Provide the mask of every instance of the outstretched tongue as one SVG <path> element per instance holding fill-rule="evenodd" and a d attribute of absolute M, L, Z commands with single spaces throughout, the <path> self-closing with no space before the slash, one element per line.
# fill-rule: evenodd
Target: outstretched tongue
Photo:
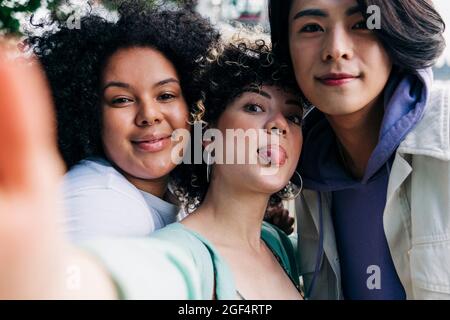
<path fill-rule="evenodd" d="M 284 165 L 286 161 L 287 157 L 286 152 L 279 146 L 268 146 L 258 150 L 259 157 L 263 164 L 267 165 L 269 164 L 273 164 L 279 166 Z"/>

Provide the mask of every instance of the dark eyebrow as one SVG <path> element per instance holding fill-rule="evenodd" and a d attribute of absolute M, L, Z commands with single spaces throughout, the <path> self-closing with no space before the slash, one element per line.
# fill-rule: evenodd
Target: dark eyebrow
<path fill-rule="evenodd" d="M 175 83 L 180 84 L 180 83 L 177 79 L 173 78 L 170 78 L 163 80 L 155 84 L 154 87 L 162 86 L 167 84 L 170 83 Z"/>
<path fill-rule="evenodd" d="M 130 88 L 130 85 L 126 83 L 114 81 L 108 83 L 104 86 L 103 91 L 105 91 L 110 87 L 115 87 L 126 88 L 126 89 Z"/>
<path fill-rule="evenodd" d="M 323 17 L 328 17 L 328 14 L 324 11 L 320 9 L 306 9 L 299 12 L 294 16 L 293 20 L 299 19 L 306 16 Z"/>
<path fill-rule="evenodd" d="M 328 17 L 328 14 L 324 11 L 320 9 L 306 9 L 299 12 L 295 15 L 293 19 L 295 20 L 305 16 L 324 17 Z M 357 5 L 346 10 L 346 14 L 347 16 L 351 16 L 358 13 L 361 13 L 361 8 Z"/>
<path fill-rule="evenodd" d="M 246 88 L 245 87 L 244 92 L 250 92 L 258 94 L 268 99 L 272 99 L 271 95 L 266 92 L 262 90 L 260 90 L 253 88 Z"/>
<path fill-rule="evenodd" d="M 117 81 L 113 81 L 108 83 L 104 86 L 103 91 L 110 87 L 117 87 L 129 89 L 131 86 L 129 84 Z M 175 83 L 179 84 L 179 81 L 173 78 L 169 78 L 161 81 L 155 84 L 154 87 L 157 87 L 165 85 L 169 83 Z"/>
<path fill-rule="evenodd" d="M 362 13 L 360 7 L 357 5 L 352 7 L 348 9 L 347 8 L 346 14 L 347 16 L 351 16 L 355 14 Z"/>

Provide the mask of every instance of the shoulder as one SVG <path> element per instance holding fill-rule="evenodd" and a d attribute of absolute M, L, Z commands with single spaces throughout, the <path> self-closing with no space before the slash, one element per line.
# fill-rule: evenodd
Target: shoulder
<path fill-rule="evenodd" d="M 439 117 L 445 116 L 448 120 L 449 116 L 450 102 L 450 85 L 442 83 L 438 83 L 433 85 L 430 91 L 430 97 L 427 106 L 424 118 L 425 121 L 430 121 L 431 119 L 435 120 Z"/>
<path fill-rule="evenodd" d="M 146 236 L 155 230 L 154 212 L 149 206 L 141 193 L 107 162 L 84 160 L 71 169 L 65 177 L 63 189 L 63 204 L 66 213 L 63 219 L 63 224 L 71 238 L 76 241 L 93 236 Z"/>
<path fill-rule="evenodd" d="M 442 120 L 442 116 L 445 116 L 447 121 L 449 117 L 450 101 L 450 85 L 442 83 L 436 83 L 431 87 L 430 91 L 429 98 L 425 111 L 424 117 L 422 121 L 423 122 L 427 123 L 431 121 Z"/>
<path fill-rule="evenodd" d="M 151 238 L 157 239 L 171 243 L 176 246 L 180 248 L 191 256 L 198 262 L 202 260 L 210 261 L 211 257 L 206 246 L 200 239 L 187 229 L 180 223 L 173 223 L 151 234 Z"/>
<path fill-rule="evenodd" d="M 90 158 L 81 161 L 70 169 L 66 174 L 64 178 L 64 183 L 67 188 L 77 189 L 95 187 L 111 188 L 118 184 L 129 184 L 125 177 L 112 166 L 107 160 L 100 158 Z"/>
<path fill-rule="evenodd" d="M 431 88 L 428 102 L 422 119 L 417 125 L 406 137 L 399 147 L 399 153 L 417 155 L 429 156 L 441 160 L 446 161 L 450 161 L 450 86 L 437 84 Z"/>
<path fill-rule="evenodd" d="M 290 245 L 291 243 L 289 238 L 284 231 L 269 223 L 263 222 L 261 235 L 263 240 L 275 250 L 279 253 L 285 255 L 290 253 L 291 246 Z"/>
<path fill-rule="evenodd" d="M 65 199 L 66 198 L 75 196 L 81 193 L 87 195 L 91 194 L 93 197 L 97 197 L 97 193 L 109 193 L 120 198 L 125 197 L 137 199 L 144 203 L 142 196 L 138 189 L 131 184 L 128 180 L 109 163 L 105 160 L 100 158 L 84 159 L 68 171 L 64 178 L 63 189 Z M 112 196 L 109 200 L 114 200 Z"/>
<path fill-rule="evenodd" d="M 184 227 L 181 223 L 173 223 L 151 234 L 150 238 L 168 243 L 175 247 L 189 257 L 195 267 L 196 272 L 201 275 L 201 290 L 203 299 L 210 299 L 215 287 L 218 294 L 218 298 L 222 297 L 221 289 L 230 285 L 221 285 L 224 278 L 228 283 L 231 278 L 226 268 L 224 269 L 224 264 L 220 257 L 210 243 L 198 235 Z"/>
<path fill-rule="evenodd" d="M 437 82 L 432 86 L 431 91 L 431 98 L 430 103 L 438 104 L 438 105 L 443 103 L 447 105 L 447 107 L 449 102 L 450 96 L 450 85 L 446 82 Z"/>
<path fill-rule="evenodd" d="M 447 124 L 449 120 L 450 98 L 450 86 L 442 83 L 436 83 L 430 88 L 429 97 L 425 110 L 423 118 L 419 124 L 416 129 L 419 130 L 425 130 L 425 127 L 433 123 L 435 128 L 438 123 L 443 125 Z"/>
<path fill-rule="evenodd" d="M 277 254 L 281 261 L 284 266 L 294 279 L 298 279 L 296 252 L 294 245 L 295 245 L 296 238 L 292 238 L 287 236 L 285 232 L 273 225 L 266 222 L 263 222 L 261 237 L 272 250 Z"/>
<path fill-rule="evenodd" d="M 264 221 L 262 225 L 262 236 L 265 241 L 272 241 L 276 244 L 279 244 L 281 241 L 282 236 L 283 238 L 283 231 L 282 231 L 275 226 L 269 223 Z"/>
<path fill-rule="evenodd" d="M 83 242 L 82 247 L 95 257 L 108 271 L 117 287 L 119 298 L 124 299 L 143 299 L 147 300 L 162 299 L 204 299 L 202 292 L 202 276 L 198 271 L 191 257 L 183 250 L 169 242 L 157 239 L 141 238 L 104 238 Z"/>

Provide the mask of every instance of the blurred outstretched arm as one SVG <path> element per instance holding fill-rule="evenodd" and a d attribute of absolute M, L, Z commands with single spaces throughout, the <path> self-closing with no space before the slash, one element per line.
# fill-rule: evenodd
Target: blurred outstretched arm
<path fill-rule="evenodd" d="M 114 287 L 107 273 L 89 257 L 68 245 L 59 229 L 58 223 L 61 212 L 58 203 L 60 181 L 63 171 L 63 163 L 57 151 L 55 122 L 50 93 L 43 73 L 36 59 L 18 58 L 19 53 L 12 41 L 0 38 L 0 262 L 0 299 L 54 299 L 89 298 L 104 299 L 117 297 Z M 69 270 L 80 270 L 80 286 L 68 286 Z"/>

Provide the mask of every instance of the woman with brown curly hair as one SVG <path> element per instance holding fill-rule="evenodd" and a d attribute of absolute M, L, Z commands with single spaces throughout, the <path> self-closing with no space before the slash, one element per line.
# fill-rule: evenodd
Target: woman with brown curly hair
<path fill-rule="evenodd" d="M 191 107 L 200 97 L 200 89 L 195 87 L 192 79 L 198 67 L 198 61 L 206 55 L 209 47 L 219 39 L 219 34 L 207 20 L 194 12 L 186 10 L 149 7 L 141 1 L 123 2 L 119 9 L 119 18 L 117 22 L 111 22 L 93 13 L 89 13 L 81 18 L 79 29 L 68 28 L 64 22 L 54 22 L 60 29 L 29 38 L 28 43 L 42 63 L 51 87 L 57 113 L 59 149 L 69 170 L 65 177 L 64 202 L 67 212 L 66 231 L 74 242 L 100 236 L 145 236 L 177 220 L 179 211 L 175 197 L 170 189 L 170 181 L 184 171 L 172 159 L 172 149 L 188 142 L 172 139 L 173 132 L 180 128 L 189 129 L 189 116 Z"/>
<path fill-rule="evenodd" d="M 302 140 L 301 126 L 303 111 L 299 93 L 292 74 L 287 67 L 278 62 L 264 41 L 260 40 L 254 43 L 239 41 L 225 46 L 204 68 L 201 79 L 203 95 L 197 119 L 206 123 L 204 140 L 209 130 L 216 129 L 215 141 L 198 141 L 194 136 L 194 143 L 203 143 L 207 160 L 214 154 L 214 161 L 193 165 L 191 181 L 182 181 L 181 187 L 200 204 L 196 210 L 180 223 L 173 224 L 154 234 L 153 237 L 174 243 L 182 247 L 193 256 L 196 263 L 203 271 L 202 289 L 205 297 L 214 296 L 219 299 L 231 299 L 237 297 L 248 299 L 300 299 L 299 285 L 292 245 L 284 233 L 272 225 L 263 222 L 265 210 L 271 197 L 283 197 L 284 189 L 292 177 L 300 185 L 295 169 L 300 155 Z M 239 162 L 238 156 L 240 152 L 246 156 L 245 161 Z M 231 133 L 244 132 L 249 135 L 231 135 Z M 223 137 L 223 144 L 217 144 L 219 136 Z M 265 169 L 276 169 L 272 172 L 265 172 Z"/>
<path fill-rule="evenodd" d="M 259 130 L 266 139 L 254 139 L 257 149 L 245 148 L 244 152 L 255 162 L 242 164 L 214 164 L 210 170 L 192 170 L 192 177 L 210 182 L 208 188 L 199 188 L 194 179 L 180 187 L 190 195 L 200 197 L 201 206 L 181 223 L 176 223 L 154 233 L 150 238 L 106 239 L 87 243 L 83 246 L 91 255 L 69 248 L 56 227 L 58 210 L 53 197 L 58 185 L 53 165 L 59 163 L 51 136 L 44 128 L 50 120 L 49 97 L 42 83 L 42 75 L 29 77 L 26 83 L 37 89 L 23 94 L 19 82 L 27 74 L 21 67 L 14 68 L 0 56 L 0 76 L 9 84 L 5 92 L 1 86 L 0 105 L 1 119 L 10 125 L 0 126 L 1 137 L 8 135 L 13 142 L 12 146 L 3 138 L 1 144 L 10 147 L 9 158 L 0 157 L 2 201 L 2 225 L 0 238 L 11 250 L 1 247 L 0 256 L 9 263 L 2 265 L 0 275 L 0 296 L 11 298 L 134 298 L 165 299 L 301 299 L 294 250 L 289 238 L 281 231 L 263 221 L 265 209 L 271 196 L 290 184 L 289 180 L 294 176 L 302 142 L 301 124 L 302 110 L 295 81 L 287 68 L 278 62 L 263 42 L 251 45 L 242 44 L 226 46 L 217 58 L 207 65 L 199 83 L 210 82 L 211 86 L 205 86 L 203 103 L 205 107 L 203 119 L 209 126 L 225 134 L 225 130 Z M 73 286 L 67 286 L 66 271 L 76 266 L 80 281 Z M 226 89 L 230 95 L 221 101 L 221 91 L 214 86 L 215 80 L 230 84 Z M 23 116 L 32 98 L 37 108 Z M 45 184 L 38 183 L 39 178 L 44 172 L 48 178 Z M 30 142 L 35 130 L 40 132 L 34 144 Z M 40 73 L 34 68 L 27 73 L 34 75 Z M 263 169 L 276 169 L 268 176 Z M 208 110 L 209 102 L 219 102 Z M 234 146 L 233 141 L 227 140 L 224 144 Z M 40 166 L 44 171 L 29 170 Z M 29 216 L 30 207 L 37 212 Z M 28 237 L 17 236 L 25 231 Z"/>

